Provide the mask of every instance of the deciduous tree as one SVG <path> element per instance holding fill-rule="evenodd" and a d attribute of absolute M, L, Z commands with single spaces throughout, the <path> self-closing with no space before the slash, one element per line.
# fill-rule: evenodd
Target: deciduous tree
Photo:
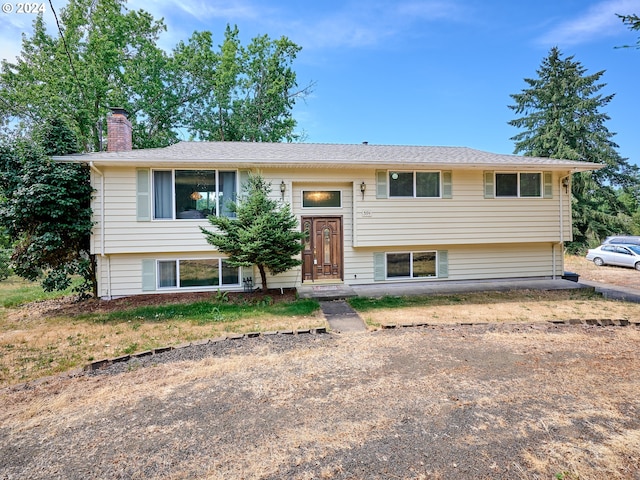
<path fill-rule="evenodd" d="M 51 35 L 41 15 L 34 21 L 32 35 L 24 35 L 21 54 L 15 62 L 3 61 L 0 70 L 0 121 L 18 121 L 28 128 L 56 115 L 64 116 L 66 122 L 76 130 L 84 152 L 101 149 L 105 118 L 110 107 L 123 107 L 130 113 L 134 132 L 134 148 L 160 147 L 175 143 L 181 130 L 187 130 L 195 140 L 290 141 L 297 139 L 292 111 L 295 102 L 309 92 L 310 86 L 298 89 L 292 64 L 301 48 L 284 36 L 274 41 L 265 35 L 256 37 L 246 47 L 240 44 L 238 27 L 227 27 L 222 44 L 218 49 L 210 32 L 195 32 L 187 42 L 180 42 L 171 53 L 165 53 L 157 44 L 167 26 L 143 10 L 131 11 L 126 8 L 126 0 L 71 0 L 59 15 L 59 31 Z"/>
<path fill-rule="evenodd" d="M 181 84 L 175 89 L 184 91 L 183 96 L 191 98 L 180 107 L 182 117 L 190 120 L 184 124 L 195 139 L 212 141 L 251 141 L 272 142 L 296 140 L 299 136 L 295 131 L 296 122 L 291 113 L 296 101 L 309 93 L 311 85 L 299 89 L 292 63 L 301 48 L 285 37 L 274 40 L 265 35 L 256 37 L 245 48 L 240 44 L 238 28 L 227 26 L 223 42 L 217 53 L 213 46 L 213 39 L 210 32 L 196 32 L 187 43 L 179 43 L 172 58 L 177 70 L 181 72 Z"/>
<path fill-rule="evenodd" d="M 43 123 L 48 119 L 60 115 L 76 131 L 84 151 L 99 150 L 103 131 L 103 121 L 110 106 L 123 106 L 136 115 L 133 121 L 137 141 L 153 145 L 176 141 L 176 135 L 171 133 L 171 91 L 165 89 L 164 80 L 169 59 L 156 44 L 161 32 L 167 28 L 145 11 L 127 11 L 124 0 L 72 0 L 59 14 L 60 29 L 50 35 L 41 14 L 34 21 L 32 35 L 23 35 L 22 50 L 16 62 L 3 61 L 0 71 L 0 102 L 3 120 L 17 120 L 29 129 Z"/>

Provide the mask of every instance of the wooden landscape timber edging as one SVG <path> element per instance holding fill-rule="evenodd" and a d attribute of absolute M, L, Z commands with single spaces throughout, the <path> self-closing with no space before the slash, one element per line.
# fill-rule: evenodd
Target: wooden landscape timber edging
<path fill-rule="evenodd" d="M 95 361 L 85 366 L 83 371 L 94 371 L 121 362 L 126 362 L 132 359 L 165 353 L 174 350 L 195 346 L 200 346 L 227 341 L 241 340 L 245 338 L 254 338 L 262 336 L 283 335 L 318 334 L 327 334 L 327 327 L 319 327 L 314 329 L 253 332 L 242 334 L 231 334 L 227 336 L 190 342 L 174 346 L 161 347 L 128 355 Z M 640 328 L 640 320 L 614 319 L 570 319 L 568 320 L 551 320 L 544 322 L 526 322 L 527 324 L 538 323 L 549 323 L 557 325 L 578 325 L 599 326 L 603 327 L 610 326 L 624 327 L 633 326 Z M 441 323 L 413 322 L 415 323 L 385 324 L 381 325 L 381 329 L 390 329 L 416 327 L 441 326 L 446 324 Z M 485 326 L 491 322 L 462 322 L 451 325 L 466 326 Z M 515 325 L 514 323 L 508 322 L 507 324 Z"/>
<path fill-rule="evenodd" d="M 174 346 L 161 347 L 128 355 L 125 355 L 109 359 L 102 359 L 88 364 L 82 369 L 85 371 L 94 371 L 117 363 L 126 362 L 132 359 L 146 357 L 193 346 L 201 346 L 234 340 L 240 340 L 246 338 L 255 338 L 261 336 L 284 335 L 317 334 L 323 334 L 327 333 L 326 327 L 318 327 L 318 328 L 298 330 L 270 331 L 271 332 L 252 332 L 244 334 L 231 334 L 227 336 L 195 341 Z"/>
<path fill-rule="evenodd" d="M 540 323 L 545 323 L 569 325 L 611 326 L 633 326 L 640 327 L 640 320 L 614 319 L 588 319 L 584 320 L 576 319 L 571 319 L 567 320 L 551 320 L 544 322 L 525 322 L 525 324 Z M 416 322 L 417 323 L 385 324 L 380 325 L 382 329 L 389 329 L 415 327 L 438 326 L 445 325 L 447 324 L 440 323 Z M 453 324 L 451 325 L 468 326 L 474 326 L 487 325 L 491 322 L 463 322 Z M 517 323 L 508 322 L 500 323 L 514 325 Z"/>

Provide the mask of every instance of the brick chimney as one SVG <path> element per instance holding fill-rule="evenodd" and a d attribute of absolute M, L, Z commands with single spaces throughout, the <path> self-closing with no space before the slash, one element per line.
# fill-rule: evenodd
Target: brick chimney
<path fill-rule="evenodd" d="M 107 152 L 113 152 L 132 151 L 132 125 L 127 117 L 127 113 L 126 109 L 111 107 L 111 113 L 107 118 Z"/>

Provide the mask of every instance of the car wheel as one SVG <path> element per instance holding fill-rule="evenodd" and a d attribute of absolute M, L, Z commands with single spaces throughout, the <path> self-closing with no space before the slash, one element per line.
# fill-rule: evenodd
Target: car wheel
<path fill-rule="evenodd" d="M 594 264 L 597 266 L 603 266 L 604 264 L 603 258 L 597 257 L 593 259 Z"/>
<path fill-rule="evenodd" d="M 640 271 L 640 262 L 637 262 L 635 265 L 635 269 L 639 271 Z"/>

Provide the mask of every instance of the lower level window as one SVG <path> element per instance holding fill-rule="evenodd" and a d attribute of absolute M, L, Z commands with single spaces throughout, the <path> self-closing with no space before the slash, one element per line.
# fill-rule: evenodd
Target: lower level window
<path fill-rule="evenodd" d="M 386 253 L 386 272 L 387 278 L 410 278 L 433 277 L 437 277 L 437 271 L 436 252 L 408 252 L 404 253 Z"/>
<path fill-rule="evenodd" d="M 158 261 L 158 288 L 218 287 L 225 285 L 239 285 L 239 268 L 230 266 L 225 259 L 208 259 L 204 260 L 180 260 Z"/>

